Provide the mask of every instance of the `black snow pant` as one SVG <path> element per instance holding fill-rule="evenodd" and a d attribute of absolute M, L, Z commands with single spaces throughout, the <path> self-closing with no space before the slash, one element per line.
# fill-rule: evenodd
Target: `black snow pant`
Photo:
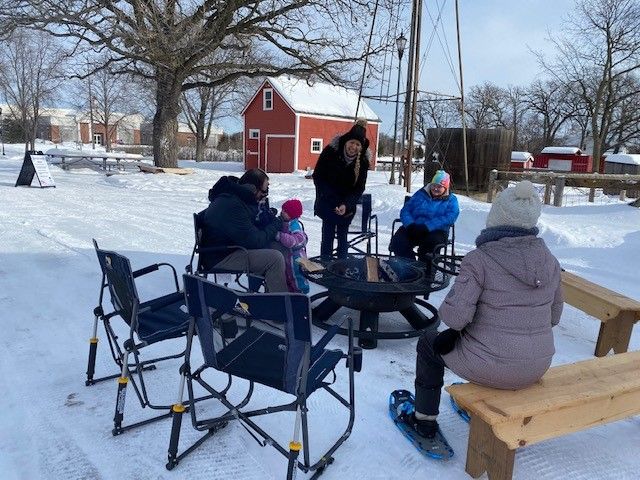
<path fill-rule="evenodd" d="M 432 255 L 435 248 L 439 245 L 447 244 L 448 236 L 448 232 L 443 230 L 438 230 L 430 231 L 425 229 L 419 230 L 414 233 L 410 234 L 406 227 L 402 226 L 396 232 L 392 238 L 388 249 L 393 252 L 398 256 L 415 260 L 416 256 L 414 249 L 418 245 L 418 260 L 423 261 L 430 264 L 431 259 L 427 257 Z"/>
<path fill-rule="evenodd" d="M 326 218 L 322 220 L 321 256 L 332 256 L 333 252 L 334 238 L 337 238 L 337 257 L 341 259 L 346 258 L 348 253 L 348 241 L 347 237 L 350 221 L 346 222 L 336 215 L 335 218 Z"/>
<path fill-rule="evenodd" d="M 415 405 L 416 411 L 426 415 L 437 415 L 439 412 L 439 408 L 441 392 L 444 382 L 444 375 L 445 363 L 443 359 L 434 349 L 434 342 L 439 332 L 431 330 L 424 333 L 418 340 L 417 347 L 415 390 Z"/>

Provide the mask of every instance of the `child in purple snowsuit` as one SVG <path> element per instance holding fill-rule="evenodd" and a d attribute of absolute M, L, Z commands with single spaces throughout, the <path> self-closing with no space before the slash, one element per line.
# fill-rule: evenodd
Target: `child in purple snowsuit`
<path fill-rule="evenodd" d="M 302 274 L 297 259 L 307 257 L 305 246 L 309 240 L 301 225 L 299 218 L 302 214 L 302 203 L 297 199 L 291 199 L 284 202 L 281 209 L 281 216 L 284 222 L 281 231 L 276 234 L 276 240 L 287 249 L 282 253 L 285 257 L 286 277 L 287 284 L 290 292 L 300 292 L 305 294 L 309 292 L 309 285 L 307 280 Z"/>

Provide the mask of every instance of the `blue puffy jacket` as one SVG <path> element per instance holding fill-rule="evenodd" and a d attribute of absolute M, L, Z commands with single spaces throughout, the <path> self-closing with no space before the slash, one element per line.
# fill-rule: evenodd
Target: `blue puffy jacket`
<path fill-rule="evenodd" d="M 430 231 L 441 230 L 448 231 L 449 226 L 454 224 L 458 217 L 459 213 L 459 208 L 457 199 L 454 194 L 450 194 L 439 199 L 434 199 L 429 193 L 429 184 L 414 194 L 401 209 L 400 216 L 403 225 L 407 227 L 411 224 L 425 225 Z"/>

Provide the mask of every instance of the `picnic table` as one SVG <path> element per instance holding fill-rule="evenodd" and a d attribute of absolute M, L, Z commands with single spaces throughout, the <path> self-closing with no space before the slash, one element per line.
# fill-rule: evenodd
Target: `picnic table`
<path fill-rule="evenodd" d="M 72 167 L 86 167 L 108 171 L 113 169 L 120 170 L 124 170 L 128 167 L 136 167 L 142 163 L 149 163 L 149 160 L 139 154 L 132 154 L 121 152 L 112 152 L 89 150 L 49 149 L 45 154 L 49 163 L 61 166 L 62 169 L 67 170 Z"/>

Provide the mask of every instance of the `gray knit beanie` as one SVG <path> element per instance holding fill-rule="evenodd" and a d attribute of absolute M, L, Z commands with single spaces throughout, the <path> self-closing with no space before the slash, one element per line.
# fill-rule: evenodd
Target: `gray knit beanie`
<path fill-rule="evenodd" d="M 537 192 L 530 181 L 525 180 L 501 192 L 494 201 L 491 208 L 486 221 L 486 227 L 509 226 L 513 226 L 526 229 L 530 229 L 535 227 L 541 213 L 542 205 Z"/>

